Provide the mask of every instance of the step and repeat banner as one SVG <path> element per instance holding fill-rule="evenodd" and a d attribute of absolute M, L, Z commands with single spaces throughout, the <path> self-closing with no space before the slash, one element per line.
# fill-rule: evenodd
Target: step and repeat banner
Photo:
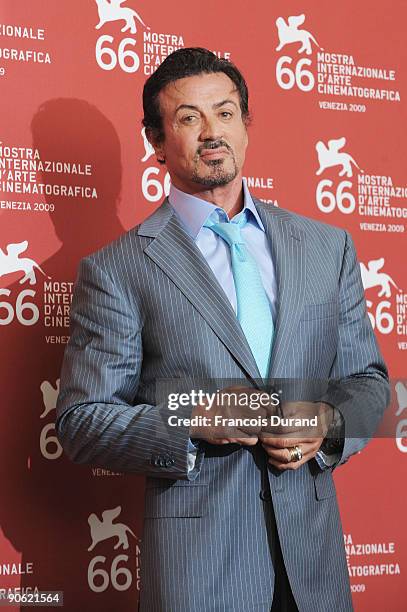
<path fill-rule="evenodd" d="M 248 79 L 253 117 L 245 176 L 254 195 L 269 203 L 348 229 L 356 242 L 371 322 L 390 370 L 395 400 L 390 409 L 391 430 L 334 473 L 340 504 L 354 605 L 357 611 L 404 610 L 407 551 L 405 486 L 407 411 L 407 277 L 406 270 L 407 196 L 406 155 L 407 93 L 406 6 L 405 0 L 324 3 L 317 0 L 244 2 L 137 0 L 0 0 L 0 277 L 1 399 L 0 422 L 0 597 L 17 586 L 21 593 L 46 590 L 63 591 L 65 610 L 135 611 L 140 587 L 140 543 L 143 514 L 144 478 L 71 463 L 64 456 L 53 427 L 62 356 L 69 336 L 69 309 L 79 260 L 117 237 L 153 212 L 169 189 L 169 175 L 158 165 L 141 127 L 143 83 L 171 51 L 186 46 L 203 46 L 236 63 Z"/>

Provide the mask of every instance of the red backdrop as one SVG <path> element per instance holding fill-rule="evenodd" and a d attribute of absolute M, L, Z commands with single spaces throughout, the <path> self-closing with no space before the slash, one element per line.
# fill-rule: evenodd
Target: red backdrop
<path fill-rule="evenodd" d="M 134 610 L 139 586 L 139 540 L 142 522 L 143 478 L 70 464 L 55 437 L 54 422 L 59 373 L 68 332 L 69 305 L 79 259 L 109 242 L 147 216 L 159 204 L 168 188 L 168 178 L 146 145 L 141 130 L 141 92 L 145 78 L 175 47 L 203 45 L 240 66 L 249 84 L 253 117 L 245 173 L 254 194 L 266 201 L 351 230 L 362 264 L 369 314 L 392 377 L 394 397 L 382 438 L 373 440 L 363 452 L 335 472 L 356 611 L 404 610 L 402 574 L 407 555 L 404 523 L 407 510 L 403 482 L 407 443 L 401 436 L 407 428 L 406 352 L 407 348 L 406 208 L 405 163 L 407 148 L 405 137 L 407 66 L 405 38 L 406 4 L 401 0 L 388 4 L 345 0 L 337 3 L 274 1 L 219 3 L 214 0 L 165 2 L 87 0 L 33 1 L 3 0 L 0 11 L 0 124 L 0 264 L 1 410 L 0 595 L 10 587 L 64 591 L 65 609 Z M 114 508 L 129 545 L 113 549 L 117 541 L 106 528 L 99 542 L 92 543 L 88 521 Z"/>

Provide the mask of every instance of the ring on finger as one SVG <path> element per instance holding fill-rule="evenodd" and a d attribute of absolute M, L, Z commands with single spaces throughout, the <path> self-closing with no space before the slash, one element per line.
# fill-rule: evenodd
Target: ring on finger
<path fill-rule="evenodd" d="M 302 459 L 303 455 L 302 451 L 300 447 L 296 445 L 296 446 L 288 448 L 287 450 L 289 451 L 290 455 L 290 459 L 287 463 L 300 461 Z"/>

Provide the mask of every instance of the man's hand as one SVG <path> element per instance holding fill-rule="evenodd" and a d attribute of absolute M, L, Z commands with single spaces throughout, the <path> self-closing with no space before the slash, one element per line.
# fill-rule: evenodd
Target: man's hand
<path fill-rule="evenodd" d="M 268 462 L 272 465 L 281 470 L 291 469 L 296 470 L 316 455 L 334 418 L 334 410 L 331 405 L 320 402 L 287 402 L 281 406 L 284 418 L 312 418 L 317 416 L 317 427 L 284 426 L 263 428 L 259 436 L 259 440 L 269 457 Z M 296 461 L 292 461 L 290 449 L 297 445 L 302 453 L 302 458 Z"/>
<path fill-rule="evenodd" d="M 233 443 L 238 443 L 247 446 L 252 446 L 256 444 L 261 430 L 261 424 L 234 426 L 227 423 L 226 419 L 252 419 L 257 421 L 262 417 L 266 417 L 266 410 L 263 406 L 255 409 L 250 407 L 250 398 L 258 395 L 259 392 L 255 389 L 242 386 L 233 386 L 221 390 L 218 394 L 223 394 L 223 400 L 219 404 L 215 404 L 208 410 L 209 403 L 205 402 L 200 404 L 192 411 L 191 418 L 198 416 L 209 418 L 211 422 L 211 426 L 204 426 L 190 427 L 190 438 L 196 438 L 207 441 L 208 443 L 217 445 Z M 216 417 L 222 417 L 223 422 L 216 425 L 215 423 Z M 233 401 L 233 398 L 240 398 L 240 403 Z M 227 394 L 232 394 L 229 402 Z"/>

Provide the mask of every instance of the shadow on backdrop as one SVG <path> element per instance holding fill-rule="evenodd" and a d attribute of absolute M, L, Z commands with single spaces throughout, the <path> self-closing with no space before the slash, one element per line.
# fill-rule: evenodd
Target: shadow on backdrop
<path fill-rule="evenodd" d="M 47 202 L 56 206 L 50 216 L 61 244 L 57 252 L 41 264 L 46 276 L 36 271 L 34 285 L 19 282 L 24 275 L 20 272 L 0 277 L 1 286 L 11 290 L 10 301 L 14 307 L 19 294 L 27 288 L 36 292 L 30 300 L 39 308 L 39 321 L 33 325 L 23 325 L 16 320 L 1 329 L 3 344 L 7 349 L 1 374 L 3 403 L 0 413 L 0 429 L 2 500 L 0 506 L 0 523 L 4 533 L 15 549 L 22 552 L 22 571 L 28 571 L 26 564 L 32 564 L 32 573 L 22 573 L 20 586 L 65 591 L 65 610 L 77 612 L 79 604 L 89 610 L 133 610 L 136 604 L 135 579 L 129 589 L 118 592 L 111 584 L 101 593 L 92 592 L 88 584 L 88 567 L 96 555 L 106 556 L 106 569 L 108 573 L 113 559 L 119 554 L 129 554 L 129 561 L 120 563 L 136 575 L 135 547 L 137 539 L 131 535 L 129 551 L 113 550 L 117 542 L 113 537 L 99 542 L 92 552 L 87 552 L 92 541 L 87 517 L 92 513 L 99 515 L 105 510 L 122 507 L 117 521 L 130 526 L 134 533 L 140 533 L 143 498 L 142 494 L 143 480 L 137 476 L 95 476 L 89 466 L 74 465 L 60 453 L 58 446 L 53 440 L 57 386 L 65 345 L 56 341 L 62 336 L 68 336 L 69 329 L 56 324 L 44 325 L 44 295 L 46 281 L 57 292 L 59 283 L 71 283 L 75 280 L 77 268 L 80 259 L 118 237 L 124 230 L 118 218 L 122 172 L 120 143 L 114 126 L 96 107 L 78 99 L 55 99 L 43 103 L 32 120 L 33 145 L 40 151 L 41 160 L 68 162 L 92 166 L 92 176 L 46 172 L 36 178 L 40 182 L 73 186 L 90 186 L 97 190 L 97 199 L 76 198 L 59 195 L 47 196 Z M 3 575 L 0 586 L 4 588 L 10 584 Z"/>

